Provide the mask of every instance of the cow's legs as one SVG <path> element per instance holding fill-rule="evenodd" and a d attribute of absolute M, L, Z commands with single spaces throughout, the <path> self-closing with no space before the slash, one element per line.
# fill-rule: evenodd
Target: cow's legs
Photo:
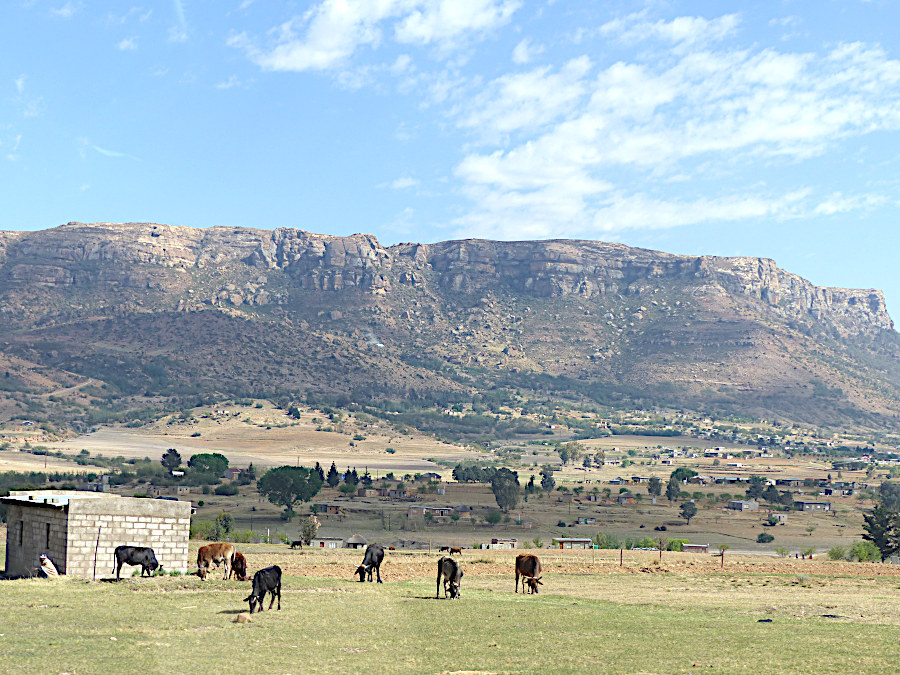
<path fill-rule="evenodd" d="M 382 583 L 382 581 L 380 575 L 380 564 L 379 564 L 375 566 L 375 567 L 377 579 L 377 583 Z"/>
<path fill-rule="evenodd" d="M 271 593 L 271 599 L 269 608 L 271 612 L 271 610 L 276 598 L 276 592 L 278 597 L 278 612 L 281 609 L 280 604 L 280 586 L 276 587 L 276 589 L 273 589 Z"/>

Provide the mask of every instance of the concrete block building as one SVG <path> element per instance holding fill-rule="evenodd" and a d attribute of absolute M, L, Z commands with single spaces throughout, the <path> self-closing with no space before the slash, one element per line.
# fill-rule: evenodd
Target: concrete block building
<path fill-rule="evenodd" d="M 13 491 L 1 501 L 7 505 L 8 521 L 5 569 L 7 576 L 28 576 L 40 563 L 40 555 L 45 552 L 61 574 L 90 579 L 108 577 L 112 568 L 115 548 L 121 545 L 147 546 L 153 549 L 160 564 L 166 570 L 187 573 L 191 502 L 184 501 L 131 498 L 106 493 L 59 490 L 36 490 L 32 491 Z"/>

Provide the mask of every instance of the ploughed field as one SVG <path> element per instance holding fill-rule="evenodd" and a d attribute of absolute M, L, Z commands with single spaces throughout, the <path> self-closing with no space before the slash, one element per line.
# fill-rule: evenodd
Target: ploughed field
<path fill-rule="evenodd" d="M 251 623 L 234 623 L 250 590 L 250 582 L 224 581 L 214 571 L 205 583 L 195 576 L 128 578 L 117 584 L 70 579 L 2 581 L 0 587 L 0 673 L 106 673 L 130 663 L 145 673 L 182 672 L 384 672 L 807 673 L 895 673 L 900 659 L 900 568 L 885 565 L 774 559 L 726 554 L 724 571 L 717 556 L 667 553 L 627 551 L 621 568 L 618 551 L 529 550 L 542 558 L 544 584 L 539 595 L 514 594 L 513 559 L 518 551 L 463 551 L 462 600 L 435 600 L 437 552 L 388 551 L 382 569 L 383 585 L 356 582 L 352 574 L 364 551 L 291 549 L 287 546 L 238 544 L 252 571 L 276 563 L 284 570 L 282 610 L 255 614 Z"/>

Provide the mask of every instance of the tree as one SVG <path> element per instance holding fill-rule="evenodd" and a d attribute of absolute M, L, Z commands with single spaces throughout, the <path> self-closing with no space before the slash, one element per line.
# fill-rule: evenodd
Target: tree
<path fill-rule="evenodd" d="M 338 488 L 341 493 L 352 498 L 356 493 L 356 489 L 355 485 L 351 483 L 345 482 Z"/>
<path fill-rule="evenodd" d="M 747 498 L 757 500 L 762 498 L 765 492 L 767 484 L 766 480 L 759 476 L 751 475 L 749 479 L 749 484 L 746 493 Z"/>
<path fill-rule="evenodd" d="M 198 472 L 210 473 L 216 476 L 220 476 L 229 467 L 229 461 L 225 456 L 219 453 L 200 453 L 192 456 L 188 462 L 188 466 Z"/>
<path fill-rule="evenodd" d="M 682 482 L 687 480 L 697 475 L 697 472 L 693 470 L 686 467 L 680 467 L 675 469 L 670 476 L 670 480 L 674 480 L 678 482 Z"/>
<path fill-rule="evenodd" d="M 583 462 L 583 466 L 586 468 L 590 468 L 593 464 L 593 461 L 591 456 L 589 455 L 585 455 Z"/>
<path fill-rule="evenodd" d="M 319 462 L 316 462 L 314 469 L 319 475 L 323 482 L 324 483 L 326 479 L 325 473 L 321 466 Z"/>
<path fill-rule="evenodd" d="M 161 464 L 170 471 L 177 469 L 181 464 L 182 459 L 180 454 L 175 448 L 170 448 L 162 455 Z"/>
<path fill-rule="evenodd" d="M 670 480 L 667 485 L 666 491 L 666 495 L 667 499 L 671 502 L 675 501 L 679 498 L 680 494 L 680 482 L 673 477 Z"/>
<path fill-rule="evenodd" d="M 681 505 L 680 512 L 681 516 L 687 521 L 687 524 L 689 524 L 691 519 L 696 515 L 697 511 L 696 505 L 692 502 L 688 501 L 689 502 L 685 502 Z"/>
<path fill-rule="evenodd" d="M 321 480 L 317 472 L 312 469 L 301 467 L 282 466 L 269 471 L 261 477 L 257 483 L 258 491 L 265 496 L 272 504 L 285 507 L 285 514 L 289 516 L 293 511 L 293 505 L 298 501 L 307 502 L 318 493 L 322 486 Z"/>
<path fill-rule="evenodd" d="M 220 541 L 226 539 L 233 530 L 235 521 L 232 515 L 224 511 L 215 518 L 215 539 Z"/>
<path fill-rule="evenodd" d="M 888 481 L 883 481 L 879 487 L 878 492 L 881 503 L 890 511 L 894 513 L 900 512 L 900 483 Z"/>
<path fill-rule="evenodd" d="M 318 518 L 314 514 L 301 521 L 299 528 L 299 533 L 301 538 L 304 542 L 304 544 L 308 545 L 314 537 L 315 538 L 320 525 Z"/>
<path fill-rule="evenodd" d="M 562 463 L 564 467 L 567 464 L 570 458 L 570 454 L 568 444 L 564 444 L 558 448 L 558 453 Z"/>
<path fill-rule="evenodd" d="M 553 476 L 553 469 L 549 467 L 543 467 L 540 473 L 541 477 L 541 488 L 547 492 L 552 492 L 556 484 Z"/>
<path fill-rule="evenodd" d="M 344 473 L 344 482 L 350 485 L 355 486 L 359 483 L 359 478 L 355 468 L 354 467 L 351 471 L 348 466 L 348 470 Z"/>
<path fill-rule="evenodd" d="M 326 481 L 329 486 L 333 488 L 337 486 L 340 481 L 340 476 L 333 461 L 332 464 L 328 472 L 327 476 Z"/>
<path fill-rule="evenodd" d="M 497 524 L 502 520 L 502 516 L 501 512 L 497 510 L 491 509 L 486 513 L 485 517 L 485 521 L 489 524 L 493 526 Z"/>
<path fill-rule="evenodd" d="M 653 497 L 659 497 L 662 492 L 662 483 L 660 479 L 656 477 L 651 477 L 648 482 L 648 494 Z"/>
<path fill-rule="evenodd" d="M 882 562 L 900 550 L 900 520 L 896 513 L 892 513 L 884 504 L 877 504 L 872 513 L 864 516 L 863 528 L 865 532 L 862 536 L 863 539 L 872 542 L 879 550 Z"/>
<path fill-rule="evenodd" d="M 517 473 L 505 468 L 501 468 L 495 473 L 491 483 L 491 488 L 498 505 L 503 511 L 507 511 L 516 507 L 520 493 L 520 486 Z"/>

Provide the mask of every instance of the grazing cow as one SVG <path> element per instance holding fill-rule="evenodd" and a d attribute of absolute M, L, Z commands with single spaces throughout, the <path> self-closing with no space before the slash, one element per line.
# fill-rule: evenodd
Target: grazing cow
<path fill-rule="evenodd" d="M 229 573 L 229 580 L 231 577 L 232 572 L 238 581 L 245 581 L 249 580 L 247 573 L 247 565 L 246 560 L 243 554 L 236 551 L 231 568 L 231 573 Z"/>
<path fill-rule="evenodd" d="M 292 541 L 289 548 L 294 549 L 298 548 L 302 549 L 303 548 L 303 544 L 302 540 L 298 540 L 296 541 Z"/>
<path fill-rule="evenodd" d="M 455 553 L 461 555 L 462 551 L 462 547 L 450 547 L 449 549 L 449 553 L 451 556 Z"/>
<path fill-rule="evenodd" d="M 263 612 L 263 601 L 267 592 L 271 592 L 270 611 L 277 595 L 278 603 L 278 609 L 280 612 L 281 584 L 281 579 L 282 573 L 280 567 L 275 565 L 256 572 L 253 578 L 252 585 L 252 592 L 244 601 L 250 603 L 250 615 L 254 612 L 257 603 L 259 606 L 259 612 Z"/>
<path fill-rule="evenodd" d="M 436 598 L 439 598 L 442 576 L 444 584 L 445 599 L 447 596 L 449 586 L 450 599 L 459 599 L 461 596 L 460 586 L 463 573 L 460 563 L 451 557 L 441 557 L 438 563 L 437 585 Z"/>
<path fill-rule="evenodd" d="M 451 550 L 449 546 L 443 546 L 439 548 L 439 552 L 443 552 Z"/>
<path fill-rule="evenodd" d="M 223 563 L 225 568 L 224 579 L 228 579 L 235 555 L 235 549 L 233 545 L 229 543 L 218 542 L 202 546 L 198 551 L 197 563 L 199 575 L 201 579 L 205 579 L 209 571 L 210 564 L 214 562 L 217 567 Z"/>
<path fill-rule="evenodd" d="M 515 573 L 516 577 L 516 587 L 515 591 L 518 592 L 519 578 L 522 577 L 523 593 L 527 582 L 532 594 L 538 592 L 537 586 L 542 583 L 540 579 L 542 569 L 541 564 L 537 556 L 530 554 L 521 554 L 516 557 Z"/>
<path fill-rule="evenodd" d="M 114 554 L 114 570 L 116 574 L 116 579 L 120 581 L 120 572 L 123 564 L 128 564 L 133 566 L 142 565 L 141 577 L 146 572 L 147 576 L 151 576 L 154 571 L 160 566 L 156 558 L 152 548 L 131 546 L 123 545 L 116 548 Z"/>
<path fill-rule="evenodd" d="M 366 549 L 363 562 L 357 569 L 355 573 L 360 576 L 359 581 L 364 583 L 367 575 L 369 583 L 373 581 L 373 568 L 375 571 L 378 583 L 382 583 L 380 576 L 380 566 L 384 557 L 384 551 L 383 547 L 377 544 L 371 544 Z"/>

